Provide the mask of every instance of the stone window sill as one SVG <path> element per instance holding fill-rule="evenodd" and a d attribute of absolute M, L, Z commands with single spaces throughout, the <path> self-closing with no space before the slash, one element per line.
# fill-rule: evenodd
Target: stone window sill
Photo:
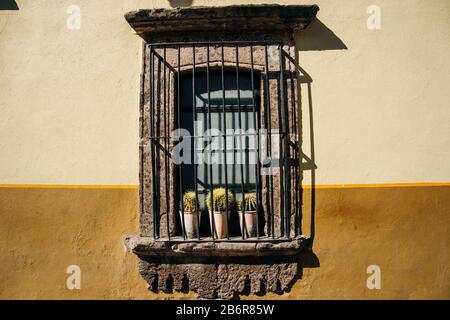
<path fill-rule="evenodd" d="M 254 242 L 250 240 L 235 240 L 215 241 L 181 240 L 155 240 L 149 237 L 143 237 L 136 235 L 134 236 L 126 236 L 124 241 L 127 250 L 140 256 L 179 257 L 185 256 L 214 257 L 252 257 L 275 256 L 291 256 L 296 255 L 304 249 L 307 238 L 301 237 L 290 240 L 277 240 L 273 241 L 270 239 Z"/>

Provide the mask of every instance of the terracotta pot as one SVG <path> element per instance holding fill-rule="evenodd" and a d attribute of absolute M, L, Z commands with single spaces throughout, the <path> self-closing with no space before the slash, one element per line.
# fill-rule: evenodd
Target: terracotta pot
<path fill-rule="evenodd" d="M 184 222 L 186 230 L 186 237 L 190 239 L 197 238 L 198 236 L 199 228 L 197 216 L 197 212 L 189 213 L 185 212 L 184 215 Z M 180 210 L 179 212 L 180 216 L 180 221 L 182 229 L 183 233 L 184 232 L 183 223 L 183 214 Z M 200 217 L 201 219 L 201 212 L 199 212 Z"/>
<path fill-rule="evenodd" d="M 213 226 L 212 213 L 213 212 L 209 211 L 211 232 L 214 230 L 214 235 L 216 239 L 221 239 L 226 238 L 228 229 L 228 225 L 227 216 L 226 212 L 222 212 L 216 211 L 214 213 L 214 229 Z M 228 216 L 229 218 L 229 214 L 228 212 Z"/>
<path fill-rule="evenodd" d="M 245 211 L 245 229 L 246 233 L 245 236 L 248 237 L 252 237 L 256 236 L 256 223 L 257 225 L 256 218 L 256 211 Z M 239 223 L 241 231 L 241 235 L 244 231 L 242 217 L 242 211 L 238 211 L 239 217 Z"/>

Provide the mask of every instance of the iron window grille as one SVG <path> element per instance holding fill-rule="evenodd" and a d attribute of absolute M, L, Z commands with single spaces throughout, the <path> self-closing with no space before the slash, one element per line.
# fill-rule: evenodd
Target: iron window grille
<path fill-rule="evenodd" d="M 151 214 L 154 240 L 189 241 L 288 241 L 301 235 L 301 204 L 296 92 L 297 88 L 295 62 L 284 49 L 284 42 L 270 41 L 230 41 L 226 42 L 192 42 L 147 44 L 149 81 L 148 99 L 149 129 L 144 138 L 149 144 L 150 163 L 140 169 L 151 172 Z M 227 217 L 228 232 L 225 239 L 217 239 L 208 227 L 215 220 L 206 223 L 199 218 L 211 215 L 198 213 L 205 210 L 205 194 L 218 186 L 234 192 L 236 201 L 247 192 L 256 193 L 256 237 L 247 237 L 245 232 L 239 232 L 232 214 Z M 197 202 L 201 205 L 197 212 L 199 228 L 197 239 L 188 239 L 185 232 L 185 219 L 182 196 L 189 189 L 194 189 Z M 174 162 L 174 151 L 184 138 L 193 143 L 194 147 L 188 150 L 194 163 L 188 164 Z M 198 163 L 200 150 L 210 160 L 214 157 L 221 159 L 218 164 L 213 161 Z M 191 134 L 180 136 L 173 133 L 177 129 L 185 129 Z M 213 148 L 211 140 L 218 138 L 220 148 Z M 238 133 L 227 134 L 226 129 L 239 129 Z M 228 164 L 228 158 L 241 159 L 236 163 Z M 243 208 L 242 223 L 245 229 L 245 208 Z M 199 123 L 207 133 L 198 131 Z M 233 211 L 232 204 L 227 201 L 226 206 Z M 228 141 L 233 141 L 232 147 L 228 149 Z M 211 129 L 218 129 L 220 133 L 214 134 Z"/>

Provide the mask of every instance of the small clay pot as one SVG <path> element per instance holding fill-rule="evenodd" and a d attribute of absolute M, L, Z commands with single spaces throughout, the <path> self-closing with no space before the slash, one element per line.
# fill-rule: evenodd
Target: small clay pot
<path fill-rule="evenodd" d="M 199 227 L 197 216 L 197 212 L 185 212 L 184 215 L 184 221 L 186 237 L 190 239 L 196 238 L 198 237 Z M 183 233 L 184 233 L 183 222 L 183 214 L 180 210 L 179 212 L 180 216 L 180 220 Z M 201 219 L 201 213 L 199 213 L 200 217 Z"/>
<path fill-rule="evenodd" d="M 245 235 L 247 238 L 256 236 L 256 223 L 257 225 L 256 218 L 256 211 L 245 211 L 245 231 L 246 231 Z M 244 232 L 242 215 L 242 211 L 238 211 L 239 217 L 239 223 L 241 231 L 241 235 Z"/>
<path fill-rule="evenodd" d="M 214 235 L 215 239 L 221 239 L 226 238 L 228 230 L 228 222 L 227 218 L 229 217 L 229 212 L 228 215 L 224 212 L 214 211 L 213 215 L 211 211 L 209 211 L 211 232 L 212 234 L 214 231 Z M 214 215 L 214 227 L 213 225 L 213 221 L 212 216 Z"/>

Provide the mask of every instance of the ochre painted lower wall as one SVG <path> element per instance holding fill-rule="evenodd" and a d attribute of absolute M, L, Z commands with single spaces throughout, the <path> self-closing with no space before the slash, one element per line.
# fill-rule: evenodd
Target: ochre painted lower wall
<path fill-rule="evenodd" d="M 338 188 L 316 190 L 315 212 L 316 216 L 315 239 L 313 249 L 320 261 L 320 269 L 305 269 L 304 281 L 300 280 L 293 291 L 295 297 L 321 298 L 368 299 L 450 299 L 450 273 L 448 248 L 450 244 L 450 187 L 446 186 L 434 187 L 416 187 Z M 366 270 L 369 265 L 378 265 L 381 269 L 381 290 L 368 290 L 366 286 L 367 275 Z M 311 190 L 305 190 L 304 214 L 308 215 L 310 208 Z"/>
<path fill-rule="evenodd" d="M 448 247 L 450 243 L 450 186 L 411 187 L 405 186 L 384 188 L 319 188 L 315 190 L 315 239 L 313 249 L 320 263 L 319 267 L 304 269 L 302 279 L 297 281 L 290 292 L 280 296 L 266 295 L 271 298 L 292 299 L 450 299 L 450 275 Z M 47 188 L 3 187 L 0 191 L 0 299 L 130 299 L 196 298 L 196 294 L 155 294 L 148 292 L 146 284 L 137 272 L 137 257 L 124 251 L 123 236 L 138 232 L 138 193 L 136 188 Z M 66 268 L 70 265 L 78 265 L 81 269 L 81 290 L 68 290 L 66 286 Z M 367 267 L 373 264 L 381 267 L 381 290 L 370 290 L 366 288 Z M 304 203 L 304 217 L 303 232 L 309 235 L 312 189 L 305 189 L 303 193 Z"/>

